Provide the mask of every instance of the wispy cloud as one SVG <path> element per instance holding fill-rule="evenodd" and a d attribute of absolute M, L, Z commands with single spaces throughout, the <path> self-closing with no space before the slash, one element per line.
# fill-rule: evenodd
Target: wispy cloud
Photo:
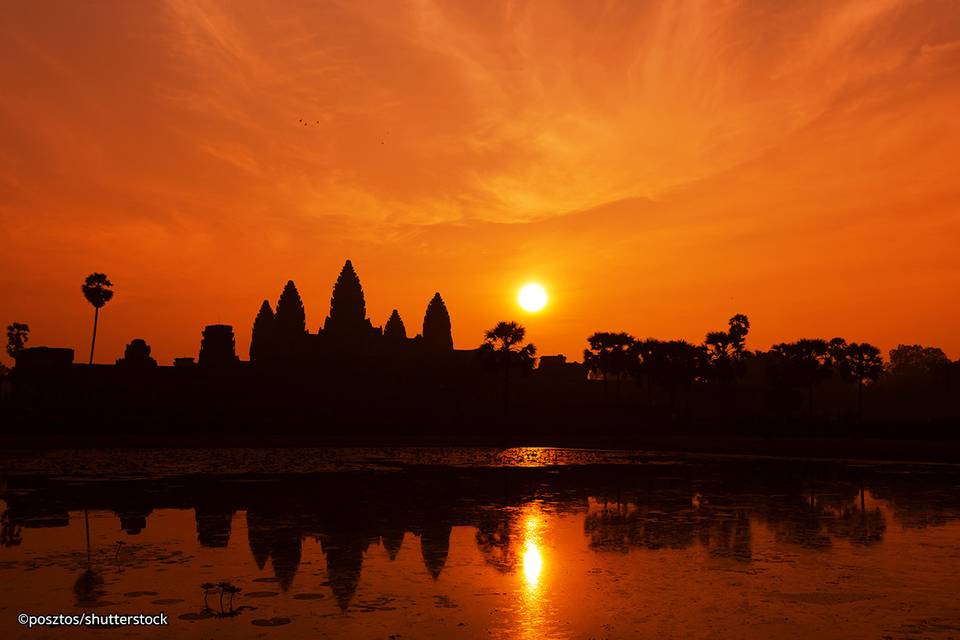
<path fill-rule="evenodd" d="M 11 233 L 0 262 L 16 315 L 81 313 L 61 302 L 33 302 L 24 282 L 71 281 L 94 263 L 171 296 L 189 296 L 195 310 L 169 328 L 144 320 L 174 346 L 157 349 L 186 350 L 204 316 L 246 312 L 274 282 L 294 275 L 314 283 L 317 302 L 309 310 L 321 320 L 328 281 L 346 252 L 362 259 L 385 292 L 402 297 L 371 304 L 411 306 L 439 286 L 473 288 L 461 301 L 458 339 L 472 340 L 514 274 L 539 271 L 590 302 L 567 310 L 565 329 L 538 326 L 544 347 L 572 351 L 599 317 L 647 318 L 652 332 L 680 314 L 722 316 L 752 296 L 773 336 L 801 326 L 770 282 L 824 269 L 833 274 L 820 297 L 810 294 L 816 309 L 843 308 L 849 327 L 860 314 L 844 302 L 842 286 L 867 279 L 892 308 L 909 304 L 925 317 L 944 313 L 938 298 L 883 293 L 878 278 L 912 277 L 947 287 L 960 267 L 940 242 L 958 223 L 953 207 L 960 58 L 960 5 L 932 0 L 801 0 L 770 3 L 698 0 L 647 2 L 289 2 L 168 0 L 164 3 L 65 3 L 54 13 L 32 2 L 9 7 L 0 28 L 0 138 L 0 217 Z M 869 318 L 879 340 L 893 340 L 897 328 Z M 950 333 L 934 320 L 917 321 L 929 335 Z M 612 274 L 624 274 L 609 293 L 599 293 Z M 686 296 L 702 300 L 695 314 L 680 301 Z M 192 295 L 170 283 L 194 282 Z M 871 247 L 899 252 L 892 260 Z"/>

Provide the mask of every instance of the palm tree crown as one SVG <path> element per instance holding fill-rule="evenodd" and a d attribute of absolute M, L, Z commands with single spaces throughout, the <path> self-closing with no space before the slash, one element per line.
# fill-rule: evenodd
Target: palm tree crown
<path fill-rule="evenodd" d="M 112 290 L 113 284 L 104 273 L 91 273 L 85 280 L 82 286 L 83 295 L 90 304 L 97 309 L 102 308 L 105 304 L 111 300 L 114 294 Z"/>
<path fill-rule="evenodd" d="M 591 372 L 602 374 L 606 380 L 608 376 L 618 379 L 629 372 L 634 348 L 636 341 L 630 334 L 623 332 L 596 332 L 587 338 L 589 348 L 584 350 L 584 362 Z"/>
<path fill-rule="evenodd" d="M 507 322 L 501 321 L 493 328 L 485 331 L 485 344 L 488 344 L 500 351 L 511 351 L 515 345 L 522 343 L 525 337 L 525 328 L 515 322 Z"/>
<path fill-rule="evenodd" d="M 523 345 L 525 338 L 525 328 L 517 323 L 501 321 L 494 327 L 486 331 L 481 349 L 482 354 L 496 361 L 498 365 L 506 367 L 518 366 L 527 369 L 532 367 L 536 353 L 536 347 L 532 344 Z"/>

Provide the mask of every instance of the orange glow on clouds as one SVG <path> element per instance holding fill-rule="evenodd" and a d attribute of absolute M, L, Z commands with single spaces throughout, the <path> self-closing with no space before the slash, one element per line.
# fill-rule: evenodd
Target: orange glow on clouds
<path fill-rule="evenodd" d="M 960 5 L 949 1 L 831 0 L 766 3 L 707 2 L 537 3 L 515 2 L 168 2 L 13 3 L 0 23 L 0 213 L 5 239 L 0 258 L 3 322 L 29 322 L 33 343 L 75 347 L 84 355 L 92 316 L 78 289 L 86 273 L 106 271 L 118 292 L 101 317 L 97 361 L 111 362 L 134 336 L 147 339 L 160 361 L 196 353 L 203 324 L 232 323 L 244 358 L 253 318 L 264 296 L 274 302 L 288 277 L 298 282 L 314 332 L 326 316 L 331 286 L 344 260 L 351 257 L 364 284 L 371 321 L 380 326 L 395 306 L 415 333 L 433 291 L 441 291 L 451 312 L 457 347 L 476 347 L 484 329 L 503 319 L 522 319 L 540 353 L 578 354 L 593 330 L 626 330 L 640 336 L 698 339 L 739 311 L 751 316 L 751 347 L 799 337 L 840 335 L 889 348 L 902 341 L 937 345 L 958 357 L 960 187 L 955 168 L 960 139 Z M 528 281 L 541 281 L 551 293 L 549 313 L 518 317 L 514 295 Z"/>

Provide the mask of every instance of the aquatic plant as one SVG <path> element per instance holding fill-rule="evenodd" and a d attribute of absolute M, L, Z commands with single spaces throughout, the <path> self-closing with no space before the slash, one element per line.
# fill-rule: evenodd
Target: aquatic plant
<path fill-rule="evenodd" d="M 217 585 L 210 582 L 205 582 L 200 585 L 201 590 L 202 588 L 203 602 L 203 607 L 204 611 L 210 610 L 207 599 L 208 595 L 216 589 Z"/>
<path fill-rule="evenodd" d="M 229 599 L 228 604 L 230 614 L 234 613 L 233 603 L 233 599 L 236 594 L 243 590 L 242 589 L 231 584 L 227 583 L 222 587 L 222 591 L 224 591 L 229 595 Z"/>

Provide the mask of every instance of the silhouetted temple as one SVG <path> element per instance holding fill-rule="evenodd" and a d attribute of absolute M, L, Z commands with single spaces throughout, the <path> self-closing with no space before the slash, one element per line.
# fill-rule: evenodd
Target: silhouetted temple
<path fill-rule="evenodd" d="M 823 435 L 899 435 L 955 438 L 960 420 L 960 362 L 951 362 L 941 350 L 917 345 L 898 345 L 885 365 L 876 346 L 842 340 L 803 339 L 774 345 L 766 352 L 746 349 L 749 319 L 740 313 L 729 319 L 727 329 L 707 333 L 702 345 L 680 340 L 636 339 L 624 332 L 597 332 L 587 338 L 583 364 L 555 355 L 540 355 L 538 367 L 522 326 L 502 321 L 463 350 L 454 348 L 451 314 L 439 292 L 426 301 L 418 332 L 394 308 L 381 326 L 370 319 L 360 276 L 348 259 L 333 284 L 329 310 L 322 322 L 309 320 L 295 282 L 286 281 L 275 304 L 264 299 L 253 320 L 248 361 L 239 359 L 233 325 L 211 324 L 202 329 L 197 357 L 174 358 L 174 366 L 158 366 L 145 339 L 132 339 L 115 365 L 74 363 L 74 350 L 9 344 L 17 367 L 0 377 L 0 416 L 10 433 L 126 436 L 157 435 L 167 438 L 255 438 L 278 435 L 338 440 L 365 435 L 399 437 L 442 436 L 456 442 L 481 440 L 500 443 L 513 434 L 552 440 L 658 434 Z"/>
<path fill-rule="evenodd" d="M 254 321 L 250 349 L 250 361 L 256 365 L 310 366 L 349 358 L 385 356 L 395 358 L 404 353 L 428 353 L 435 354 L 454 351 L 450 317 L 442 297 L 437 292 L 426 306 L 422 333 L 409 337 L 398 311 L 394 309 L 383 327 L 374 326 L 367 315 L 365 297 L 359 277 L 351 261 L 347 260 L 335 282 L 331 296 L 329 313 L 316 333 L 309 332 L 304 306 L 294 281 L 287 281 L 273 310 L 268 299 L 263 301 Z"/>

